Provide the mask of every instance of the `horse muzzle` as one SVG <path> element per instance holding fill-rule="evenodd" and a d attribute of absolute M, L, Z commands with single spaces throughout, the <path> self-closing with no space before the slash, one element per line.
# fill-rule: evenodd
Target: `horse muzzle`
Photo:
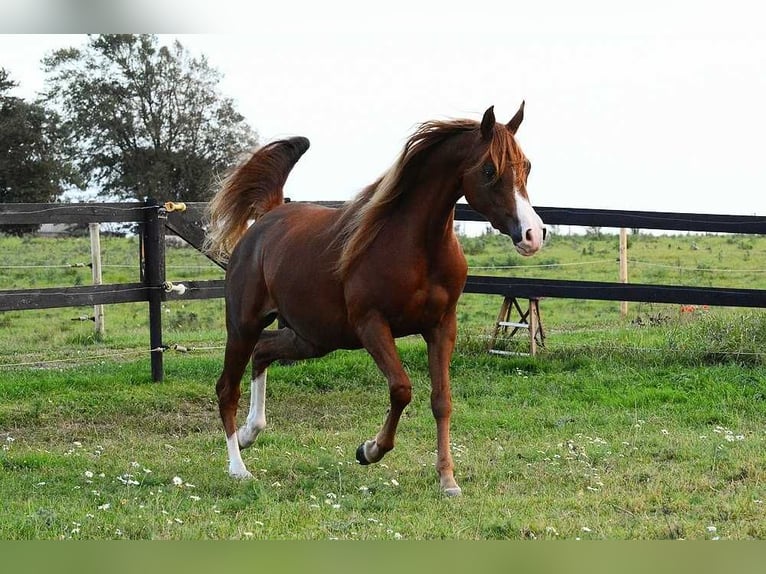
<path fill-rule="evenodd" d="M 529 256 L 533 255 L 539 251 L 543 245 L 548 235 L 547 229 L 543 222 L 526 198 L 517 194 L 516 201 L 516 219 L 509 222 L 509 233 L 516 249 L 522 256 Z"/>
<path fill-rule="evenodd" d="M 518 235 L 519 240 L 514 239 L 514 246 L 519 253 L 524 256 L 531 256 L 538 252 L 542 247 L 547 236 L 547 229 L 543 226 L 539 227 L 533 228 L 528 228 Z"/>

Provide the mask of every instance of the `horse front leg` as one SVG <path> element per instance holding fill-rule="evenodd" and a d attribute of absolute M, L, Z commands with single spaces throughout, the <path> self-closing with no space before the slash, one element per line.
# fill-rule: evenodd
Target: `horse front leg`
<path fill-rule="evenodd" d="M 357 462 L 364 465 L 380 461 L 385 454 L 394 448 L 395 435 L 402 412 L 412 399 L 412 388 L 411 383 L 401 363 L 389 325 L 383 318 L 375 314 L 356 330 L 362 343 L 388 381 L 390 401 L 390 408 L 384 423 L 381 429 L 374 439 L 369 440 L 360 445 L 356 453 Z"/>
<path fill-rule="evenodd" d="M 424 335 L 427 344 L 429 368 L 432 388 L 431 397 L 431 406 L 437 429 L 437 470 L 443 492 L 448 496 L 459 496 L 462 492 L 454 477 L 454 465 L 450 448 L 450 421 L 452 408 L 451 397 L 449 367 L 456 340 L 456 316 L 454 311 L 445 315 L 440 324 Z"/>

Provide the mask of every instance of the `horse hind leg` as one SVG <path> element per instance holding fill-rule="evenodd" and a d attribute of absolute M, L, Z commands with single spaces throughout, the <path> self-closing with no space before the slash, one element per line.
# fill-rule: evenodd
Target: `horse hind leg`
<path fill-rule="evenodd" d="M 230 476 L 243 479 L 252 478 L 242 459 L 237 437 L 236 416 L 241 391 L 240 386 L 241 379 L 258 337 L 249 337 L 245 339 L 235 338 L 230 335 L 227 340 L 223 370 L 216 385 L 216 392 L 218 397 L 219 411 L 225 431 L 229 464 L 228 472 Z"/>
<path fill-rule="evenodd" d="M 260 373 L 254 375 L 251 381 L 251 387 L 249 411 L 245 422 L 237 431 L 238 444 L 240 449 L 245 449 L 252 445 L 261 431 L 265 429 L 266 425 L 265 403 L 266 393 L 267 369 L 263 369 Z"/>
<path fill-rule="evenodd" d="M 263 332 L 254 349 L 252 358 L 253 372 L 251 383 L 250 408 L 245 423 L 237 430 L 237 438 L 240 449 L 247 448 L 254 443 L 259 433 L 266 428 L 266 415 L 265 411 L 267 372 L 268 366 L 276 360 L 297 360 L 316 357 L 325 353 L 320 349 L 301 338 L 290 328 L 282 328 Z"/>

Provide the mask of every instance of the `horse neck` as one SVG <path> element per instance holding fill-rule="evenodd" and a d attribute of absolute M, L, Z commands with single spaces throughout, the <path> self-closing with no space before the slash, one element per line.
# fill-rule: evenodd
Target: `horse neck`
<path fill-rule="evenodd" d="M 437 165 L 425 167 L 422 171 L 418 180 L 426 183 L 415 183 L 403 195 L 401 209 L 397 215 L 409 229 L 423 230 L 419 238 L 429 245 L 436 244 L 453 236 L 454 210 L 455 205 L 462 195 L 459 183 L 452 170 L 442 169 Z"/>
<path fill-rule="evenodd" d="M 344 241 L 340 251 L 338 271 L 345 276 L 358 259 L 374 241 L 379 240 L 379 232 L 384 231 L 384 242 L 396 242 L 396 248 L 432 257 L 449 246 L 454 249 L 455 237 L 453 226 L 455 204 L 462 195 L 460 183 L 455 171 L 456 167 L 463 164 L 463 158 L 429 154 L 421 164 L 407 163 L 398 173 L 390 172 L 366 189 L 342 211 L 334 232 L 335 237 Z"/>

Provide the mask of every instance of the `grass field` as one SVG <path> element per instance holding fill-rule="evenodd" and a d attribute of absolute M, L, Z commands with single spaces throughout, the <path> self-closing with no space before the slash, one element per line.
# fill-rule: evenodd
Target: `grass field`
<path fill-rule="evenodd" d="M 387 410 L 386 385 L 365 352 L 339 352 L 318 360 L 270 369 L 267 430 L 243 456 L 257 479 L 247 482 L 232 481 L 226 474 L 226 452 L 212 387 L 220 369 L 224 336 L 221 301 L 173 302 L 164 305 L 165 342 L 195 347 L 191 353 L 165 355 L 166 383 L 150 383 L 146 305 L 132 304 L 107 307 L 105 338 L 93 336 L 93 323 L 70 320 L 93 312 L 86 308 L 0 313 L 0 539 L 716 539 L 766 539 L 766 449 L 764 344 L 766 340 L 766 316 L 760 311 L 716 309 L 680 314 L 677 306 L 631 304 L 629 318 L 620 319 L 617 303 L 544 299 L 541 308 L 548 337 L 545 350 L 537 358 L 488 356 L 485 338 L 500 305 L 500 298 L 472 295 L 461 300 L 459 344 L 453 361 L 453 452 L 464 497 L 446 500 L 439 490 L 435 470 L 435 429 L 429 406 L 429 388 L 423 343 L 417 337 L 400 340 L 400 352 L 414 382 L 414 397 L 401 422 L 396 448 L 380 464 L 362 468 L 354 460 L 355 447 L 376 432 Z M 638 236 L 631 236 L 632 282 L 763 288 L 766 265 L 766 238 L 726 236 Z M 539 257 L 525 261 L 509 253 L 506 240 L 492 235 L 464 240 L 472 267 L 516 267 L 475 272 L 596 280 L 616 280 L 617 237 L 556 235 Z M 0 289 L 88 284 L 89 269 L 51 266 L 89 261 L 87 240 L 1 239 L 4 266 Z M 136 280 L 138 247 L 131 239 L 103 238 L 105 283 Z M 217 278 L 222 273 L 190 249 L 168 249 L 168 279 Z"/>

